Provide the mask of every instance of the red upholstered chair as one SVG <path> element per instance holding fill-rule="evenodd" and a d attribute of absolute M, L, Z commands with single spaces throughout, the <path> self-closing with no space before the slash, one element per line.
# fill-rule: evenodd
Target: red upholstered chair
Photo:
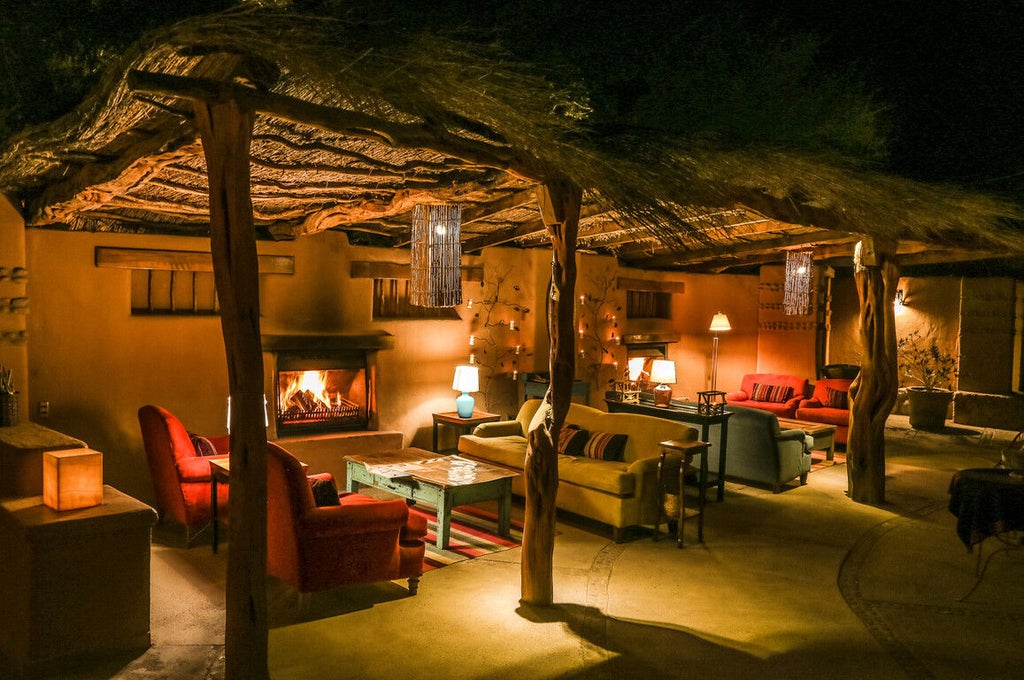
<path fill-rule="evenodd" d="M 340 494 L 339 505 L 317 507 L 315 503 L 311 484 L 297 459 L 277 444 L 267 443 L 268 497 L 267 534 L 267 572 L 302 593 L 319 591 L 343 585 L 408 578 L 409 592 L 415 595 L 422 570 L 425 547 L 426 522 L 423 517 L 410 513 L 404 500 L 380 501 L 358 493 Z"/>
<path fill-rule="evenodd" d="M 836 443 L 845 445 L 848 441 L 849 421 L 850 415 L 848 394 L 852 379 L 832 378 L 834 379 L 820 379 L 815 383 L 813 393 L 810 399 L 806 399 L 801 401 L 796 411 L 796 419 L 835 425 L 836 429 L 834 439 Z"/>
<path fill-rule="evenodd" d="M 190 544 L 195 535 L 210 523 L 211 482 L 209 461 L 213 458 L 226 457 L 229 451 L 229 437 L 225 435 L 209 438 L 216 456 L 199 456 L 188 432 L 178 418 L 162 407 L 147 404 L 139 409 L 138 417 L 155 493 L 157 510 L 161 519 L 168 517 L 186 527 L 186 541 Z M 228 485 L 220 485 L 218 489 L 218 509 L 226 516 L 228 505 Z"/>

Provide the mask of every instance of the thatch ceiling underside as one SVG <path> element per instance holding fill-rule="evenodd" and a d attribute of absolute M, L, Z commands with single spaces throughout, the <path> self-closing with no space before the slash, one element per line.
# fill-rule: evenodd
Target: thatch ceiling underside
<path fill-rule="evenodd" d="M 334 60 L 347 66 L 332 82 L 318 66 L 325 53 L 303 55 L 317 30 L 330 35 L 340 27 L 303 24 L 299 30 L 262 36 L 260 15 L 249 12 L 223 16 L 215 26 L 193 22 L 149 42 L 110 73 L 95 94 L 70 116 L 22 135 L 0 153 L 0 188 L 19 206 L 29 227 L 202 236 L 209 235 L 206 167 L 189 97 L 239 95 L 258 112 L 250 152 L 252 205 L 259 238 L 291 239 L 329 229 L 346 231 L 353 244 L 408 247 L 413 206 L 422 202 L 457 202 L 463 206 L 462 247 L 471 254 L 489 246 L 549 247 L 536 201 L 536 186 L 553 170 L 585 188 L 578 248 L 610 255 L 634 267 L 723 271 L 781 261 L 787 249 L 813 248 L 818 261 L 848 265 L 855 244 L 864 234 L 897 240 L 908 264 L 1024 255 L 1019 208 L 997 200 L 944 188 L 927 187 L 794 154 L 694 148 L 623 155 L 621 142 L 610 152 L 568 118 L 549 119 L 562 100 L 542 79 L 441 43 L 435 60 L 424 59 L 424 46 L 415 45 L 416 63 L 373 47 L 377 62 L 356 44 Z M 252 61 L 273 74 L 266 88 L 238 78 L 238 68 Z"/>

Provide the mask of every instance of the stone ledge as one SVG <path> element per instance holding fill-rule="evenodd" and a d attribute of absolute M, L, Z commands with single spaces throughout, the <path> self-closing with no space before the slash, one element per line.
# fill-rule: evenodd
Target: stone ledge
<path fill-rule="evenodd" d="M 1024 396 L 1016 395 L 1001 395 L 958 391 L 954 394 L 953 405 L 953 419 L 954 423 L 1015 431 L 1024 430 Z"/>

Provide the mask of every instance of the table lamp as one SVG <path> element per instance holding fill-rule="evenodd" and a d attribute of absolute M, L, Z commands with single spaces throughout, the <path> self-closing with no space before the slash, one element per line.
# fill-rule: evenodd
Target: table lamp
<path fill-rule="evenodd" d="M 711 372 L 710 387 L 713 392 L 716 388 L 718 353 L 719 341 L 718 332 L 731 331 L 731 326 L 726 314 L 719 312 L 714 315 L 710 325 L 709 330 L 715 333 L 713 341 L 712 366 Z"/>
<path fill-rule="evenodd" d="M 456 407 L 459 418 L 468 418 L 473 415 L 474 407 L 474 398 L 468 393 L 479 391 L 479 385 L 478 368 L 475 366 L 457 366 L 452 388 L 463 393 L 456 400 Z"/>
<path fill-rule="evenodd" d="M 652 362 L 651 374 L 650 376 L 651 382 L 658 384 L 654 389 L 654 402 L 655 406 L 666 407 L 670 405 L 672 395 L 672 391 L 670 385 L 676 383 L 675 365 L 673 361 L 659 359 Z"/>

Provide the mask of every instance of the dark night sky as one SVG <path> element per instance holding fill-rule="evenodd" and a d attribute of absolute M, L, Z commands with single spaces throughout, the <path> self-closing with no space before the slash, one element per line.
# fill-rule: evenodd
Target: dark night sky
<path fill-rule="evenodd" d="M 922 179 L 955 181 L 996 190 L 1024 186 L 1024 63 L 1024 3 L 1020 0 L 977 0 L 920 2 L 863 0 L 839 3 L 811 3 L 777 0 L 764 4 L 763 15 L 784 16 L 795 28 L 813 31 L 825 38 L 821 55 L 828 63 L 854 65 L 891 106 L 890 114 L 894 128 L 890 149 L 892 168 Z"/>

